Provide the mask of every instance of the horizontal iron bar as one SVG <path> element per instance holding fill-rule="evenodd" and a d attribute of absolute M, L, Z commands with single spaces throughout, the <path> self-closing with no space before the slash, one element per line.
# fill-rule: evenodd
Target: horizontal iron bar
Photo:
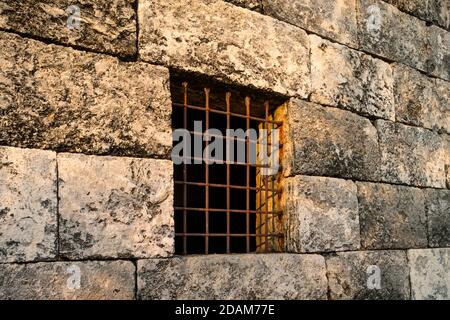
<path fill-rule="evenodd" d="M 243 190 L 264 191 L 266 191 L 264 187 L 257 188 L 259 187 L 251 187 L 236 185 L 231 185 L 221 184 L 209 183 L 208 185 L 209 187 L 218 188 L 225 188 Z M 206 183 L 200 182 L 190 182 L 178 181 L 174 181 L 175 184 L 182 185 L 198 186 L 202 187 L 206 186 Z M 278 191 L 273 192 L 273 195 L 281 194 L 283 190 L 279 189 Z M 272 190 L 270 190 L 271 195 L 272 194 Z"/>
<path fill-rule="evenodd" d="M 186 131 L 193 135 L 202 136 L 208 136 L 221 139 L 224 140 L 232 140 L 244 142 L 247 142 L 247 139 L 240 138 L 235 136 L 231 136 L 212 134 L 207 134 L 203 132 L 199 132 L 190 130 Z M 267 145 L 269 146 L 273 145 L 277 146 L 280 151 L 284 145 L 280 144 L 282 143 L 276 144 L 261 142 L 258 140 L 248 140 L 249 143 L 259 145 Z"/>
<path fill-rule="evenodd" d="M 260 168 L 273 168 L 269 165 L 254 164 L 242 162 L 228 162 L 228 164 L 233 165 L 240 165 L 253 167 Z M 207 161 L 214 160 L 216 159 L 203 158 L 195 157 L 186 157 L 176 156 L 172 156 L 173 159 L 180 159 L 185 160 L 187 159 L 201 161 L 203 165 L 203 161 Z M 223 164 L 227 164 L 227 162 L 226 160 L 222 160 L 223 163 L 214 163 L 219 165 Z M 278 172 L 283 170 L 281 169 L 283 169 L 281 165 L 279 165 L 278 168 Z"/>
<path fill-rule="evenodd" d="M 282 121 L 275 121 L 267 120 L 264 118 L 262 118 L 254 116 L 248 116 L 236 113 L 230 112 L 229 113 L 225 111 L 214 109 L 208 108 L 208 112 L 220 114 L 225 115 L 229 114 L 230 116 L 253 120 L 261 122 L 273 124 L 278 126 L 281 127 L 283 123 Z M 200 110 L 202 111 L 206 111 L 206 108 L 204 107 L 195 106 L 191 105 L 186 105 L 179 103 L 177 103 L 173 102 L 173 105 L 178 107 L 182 107 L 182 108 L 186 107 L 190 109 Z"/>
<path fill-rule="evenodd" d="M 226 233 L 207 233 L 209 234 L 203 233 L 176 233 L 175 236 L 180 237 L 202 237 L 206 236 L 213 237 L 245 237 L 249 236 L 254 237 L 262 237 L 266 238 L 266 236 L 275 237 L 280 238 L 285 236 L 280 233 L 272 234 L 253 234 L 255 233 L 250 234 L 242 233 L 243 234 L 233 233 L 228 234 Z"/>
<path fill-rule="evenodd" d="M 241 209 L 243 210 L 235 209 L 229 209 L 211 208 L 205 209 L 207 208 L 202 208 L 182 207 L 174 207 L 174 210 L 178 211 L 183 210 L 190 211 L 211 212 L 221 212 L 225 213 L 228 212 L 235 213 L 264 214 L 277 215 L 281 215 L 283 211 L 266 211 L 247 210 Z"/>

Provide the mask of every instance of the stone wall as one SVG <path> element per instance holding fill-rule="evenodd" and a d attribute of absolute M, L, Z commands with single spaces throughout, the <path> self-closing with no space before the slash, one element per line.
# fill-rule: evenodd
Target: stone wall
<path fill-rule="evenodd" d="M 399 0 L 176 0 L 79 0 L 80 28 L 68 28 L 75 11 L 67 11 L 72 1 L 0 1 L 0 299 L 240 299 L 450 299 L 450 15 L 447 1 Z M 206 76 L 228 83 L 284 96 L 287 102 L 276 114 L 284 119 L 283 192 L 285 253 L 180 257 L 174 255 L 173 178 L 171 158 L 171 117 L 170 70 Z"/>

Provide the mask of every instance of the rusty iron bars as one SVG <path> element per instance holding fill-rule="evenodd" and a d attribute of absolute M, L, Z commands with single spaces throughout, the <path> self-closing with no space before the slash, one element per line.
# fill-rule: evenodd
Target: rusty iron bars
<path fill-rule="evenodd" d="M 281 166 L 276 175 L 263 175 L 261 170 L 268 166 L 257 163 L 250 163 L 250 144 L 272 146 L 272 141 L 251 140 L 248 134 L 244 140 L 234 137 L 222 137 L 210 135 L 212 137 L 245 142 L 246 150 L 245 162 L 233 161 L 225 161 L 220 165 L 224 167 L 225 177 L 224 182 L 218 183 L 212 182 L 210 178 L 210 165 L 204 163 L 203 181 L 189 181 L 189 170 L 187 164 L 175 165 L 175 172 L 181 172 L 182 180 L 175 180 L 175 186 L 181 187 L 181 192 L 175 192 L 175 199 L 181 199 L 181 205 L 175 205 L 176 225 L 175 240 L 180 245 L 176 247 L 176 253 L 184 255 L 195 253 L 234 253 L 267 252 L 282 251 L 282 244 L 283 235 L 280 227 L 283 214 L 278 202 L 281 196 L 279 185 L 281 174 Z M 251 114 L 251 98 L 247 96 L 243 102 L 246 110 L 242 113 L 232 111 L 230 91 L 224 94 L 225 110 L 220 110 L 210 106 L 210 88 L 204 88 L 204 106 L 198 106 L 188 103 L 188 83 L 183 81 L 183 102 L 173 102 L 174 112 L 182 111 L 182 128 L 193 134 L 199 134 L 188 130 L 189 125 L 188 121 L 190 111 L 202 112 L 205 123 L 205 131 L 210 128 L 210 120 L 217 116 L 226 116 L 225 127 L 220 129 L 244 129 L 232 127 L 232 119 L 236 118 L 245 120 L 245 129 L 281 129 L 283 121 L 276 121 L 270 113 L 270 105 L 268 100 L 264 104 L 264 117 Z M 195 196 L 204 199 L 203 206 L 189 207 L 189 192 L 192 187 L 200 187 L 203 191 Z M 245 191 L 245 201 L 239 204 L 239 208 L 231 206 L 233 200 L 231 194 L 232 190 L 240 190 Z M 225 232 L 219 231 L 210 224 L 213 215 L 224 215 Z M 225 205 L 219 208 L 214 206 L 215 189 L 225 189 Z M 243 166 L 245 170 L 245 178 L 238 182 L 232 183 L 231 178 L 234 174 L 235 166 Z M 245 214 L 245 220 L 239 220 L 246 225 L 235 227 L 231 214 Z M 201 232 L 189 230 L 189 223 L 202 225 L 205 229 Z M 237 251 L 233 246 L 232 242 L 235 238 L 244 239 Z M 194 239 L 202 239 L 203 245 L 196 241 L 197 249 L 192 251 L 191 244 Z M 224 237 L 225 245 L 216 247 L 215 240 Z M 226 153 L 228 154 L 230 144 L 226 142 Z M 205 160 L 191 156 L 190 160 Z M 207 147 L 209 141 L 203 141 L 203 146 Z M 277 148 L 282 149 L 281 141 Z M 189 219 L 195 215 L 195 220 Z M 258 124 L 252 126 L 252 122 Z"/>

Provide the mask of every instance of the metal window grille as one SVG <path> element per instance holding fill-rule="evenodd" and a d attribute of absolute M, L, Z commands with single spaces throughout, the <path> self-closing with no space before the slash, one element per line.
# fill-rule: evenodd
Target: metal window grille
<path fill-rule="evenodd" d="M 281 231 L 282 212 L 279 202 L 281 195 L 280 183 L 282 168 L 275 175 L 262 175 L 262 169 L 267 166 L 250 160 L 250 148 L 266 143 L 271 151 L 271 142 L 270 137 L 263 142 L 259 134 L 257 140 L 253 140 L 247 135 L 244 141 L 236 137 L 226 137 L 226 129 L 241 129 L 245 131 L 252 128 L 258 132 L 261 129 L 281 129 L 283 121 L 276 121 L 271 114 L 271 99 L 259 100 L 240 92 L 236 94 L 231 90 L 200 86 L 192 86 L 186 82 L 179 82 L 172 87 L 173 113 L 173 129 L 186 129 L 192 136 L 201 135 L 210 128 L 219 129 L 224 135 L 213 137 L 224 140 L 225 154 L 228 154 L 230 146 L 227 142 L 232 138 L 233 143 L 245 143 L 246 156 L 243 162 L 236 159 L 220 164 L 210 164 L 204 163 L 174 165 L 175 189 L 175 237 L 176 253 L 184 255 L 191 254 L 270 252 L 281 251 L 283 246 L 283 235 Z M 202 121 L 202 133 L 194 130 L 194 121 Z M 208 146 L 209 141 L 202 141 L 202 151 Z M 282 144 L 279 143 L 279 156 L 281 157 Z M 191 153 L 190 157 L 191 161 L 203 159 L 196 159 Z"/>

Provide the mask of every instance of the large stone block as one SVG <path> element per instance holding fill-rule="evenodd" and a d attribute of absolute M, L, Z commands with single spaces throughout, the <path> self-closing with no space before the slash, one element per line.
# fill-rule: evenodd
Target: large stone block
<path fill-rule="evenodd" d="M 295 175 L 299 174 L 348 178 L 359 180 L 376 180 L 378 176 L 378 167 L 380 161 L 376 130 L 369 120 L 347 111 L 328 107 L 323 107 L 300 100 L 293 99 L 287 109 L 286 134 L 286 147 L 283 155 L 285 172 L 288 175 Z"/>
<path fill-rule="evenodd" d="M 391 66 L 385 62 L 371 57 L 367 55 L 344 46 L 327 41 L 311 34 L 311 76 L 312 90 L 311 101 L 321 104 L 344 108 L 364 115 L 395 120 L 393 89 L 393 76 Z"/>
<path fill-rule="evenodd" d="M 0 147 L 0 263 L 7 262 L 17 262 L 47 260 L 55 258 L 57 254 L 57 189 L 56 156 L 55 152 L 5 147 Z"/>
<path fill-rule="evenodd" d="M 382 181 L 390 183 L 395 183 L 426 187 L 445 188 L 444 166 L 445 158 L 443 141 L 438 134 L 429 130 L 416 127 L 412 127 L 388 121 L 378 120 L 375 123 L 378 133 L 381 153 L 381 167 Z"/>
<path fill-rule="evenodd" d="M 395 6 L 402 11 L 406 12 L 419 18 L 423 20 L 437 24 L 444 28 L 450 29 L 450 17 L 448 13 L 450 9 L 450 3 L 446 0 L 383 0 Z"/>
<path fill-rule="evenodd" d="M 90 300 L 133 299 L 135 286 L 135 267 L 132 262 L 124 261 L 114 261 L 94 262 L 88 261 L 84 262 L 61 262 L 26 264 L 0 264 L 0 299 L 41 300 Z"/>
<path fill-rule="evenodd" d="M 103 0 L 80 0 L 76 1 L 66 0 L 24 0 L 18 1 L 0 0 L 0 28 L 39 37 L 45 38 L 59 43 L 82 47 L 92 50 L 125 56 L 135 55 L 137 51 L 136 42 L 137 36 L 136 23 L 136 13 L 134 7 L 134 0 L 119 0 L 115 1 Z M 80 20 L 76 19 L 79 14 Z M 76 25 L 79 20 L 79 27 Z"/>
<path fill-rule="evenodd" d="M 426 215 L 427 215 L 428 220 L 429 247 L 450 247 L 450 190 L 424 189 Z"/>
<path fill-rule="evenodd" d="M 361 244 L 364 249 L 392 249 L 415 248 L 427 247 L 428 243 L 427 236 L 427 220 L 424 205 L 424 196 L 421 190 L 417 188 L 384 184 L 368 183 L 357 182 L 361 231 Z"/>
<path fill-rule="evenodd" d="M 380 0 L 358 0 L 358 24 L 359 44 L 361 49 L 381 56 L 388 59 L 397 61 L 433 75 L 449 80 L 450 78 L 450 34 L 444 30 L 434 26 L 428 28 L 425 22 L 400 11 L 395 7 Z"/>
<path fill-rule="evenodd" d="M 356 250 L 360 248 L 360 228 L 359 224 L 357 192 L 356 186 L 352 181 L 330 178 L 302 176 L 298 176 L 291 178 L 287 178 L 284 182 L 283 202 L 285 206 L 284 211 L 286 222 L 286 244 L 288 252 L 322 252 L 333 251 Z"/>
<path fill-rule="evenodd" d="M 330 298 L 335 300 L 342 299 L 355 299 L 359 300 L 364 299 L 371 300 L 375 299 L 392 300 L 406 300 L 410 299 L 409 271 L 407 261 L 406 253 L 403 251 L 366 251 L 362 252 L 346 252 L 328 256 L 326 260 L 329 285 Z"/>
<path fill-rule="evenodd" d="M 138 260 L 138 299 L 214 299 L 227 300 L 296 299 L 327 299 L 327 283 L 324 257 L 316 255 L 261 254 L 250 254 L 246 255 L 220 255 L 181 257 L 169 259 Z"/>
<path fill-rule="evenodd" d="M 177 1 L 155 0 L 140 0 L 139 5 L 139 54 L 143 60 L 176 68 L 213 76 L 218 79 L 261 89 L 267 89 L 279 93 L 305 97 L 309 94 L 309 40 L 305 31 L 291 25 L 219 0 L 181 0 Z"/>
<path fill-rule="evenodd" d="M 426 76 L 416 70 L 401 64 L 396 64 L 394 68 L 395 82 L 394 87 L 395 103 L 396 121 L 404 123 L 436 130 L 441 130 L 450 132 L 450 83 L 443 80 L 438 80 Z"/>
<path fill-rule="evenodd" d="M 264 14 L 270 15 L 277 19 L 287 22 L 305 29 L 309 31 L 334 40 L 337 42 L 349 45 L 353 47 L 357 47 L 357 29 L 356 6 L 356 0 L 350 0 L 321 1 L 313 0 L 263 0 Z"/>
<path fill-rule="evenodd" d="M 174 239 L 172 161 L 163 160 L 105 157 L 65 154 L 58 154 L 59 183 L 60 243 L 61 256 L 77 259 L 99 257 L 106 258 L 129 257 L 137 258 L 166 257 L 173 253 Z"/>
<path fill-rule="evenodd" d="M 450 32 L 436 26 L 430 26 L 429 29 L 429 35 L 431 43 L 432 52 L 431 53 L 431 58 L 430 58 L 433 62 L 430 66 L 431 71 L 430 72 L 432 75 L 448 81 L 450 80 Z"/>
<path fill-rule="evenodd" d="M 442 129 L 442 131 L 446 131 L 450 135 L 450 82 L 444 80 L 436 79 L 436 91 L 439 98 L 439 104 L 441 112 L 443 113 L 442 120 L 439 122 L 438 129 Z"/>
<path fill-rule="evenodd" d="M 412 299 L 421 300 L 446 300 L 450 299 L 450 248 L 444 249 L 408 250 L 408 258 L 410 270 Z"/>
<path fill-rule="evenodd" d="M 169 74 L 167 69 L 143 63 L 124 63 L 115 58 L 103 55 L 87 53 L 23 38 L 16 35 L 0 32 L 0 140 L 0 144 L 21 147 L 101 154 L 112 154 L 148 156 L 152 155 L 167 156 L 172 145 L 171 130 L 171 104 L 169 86 Z"/>

